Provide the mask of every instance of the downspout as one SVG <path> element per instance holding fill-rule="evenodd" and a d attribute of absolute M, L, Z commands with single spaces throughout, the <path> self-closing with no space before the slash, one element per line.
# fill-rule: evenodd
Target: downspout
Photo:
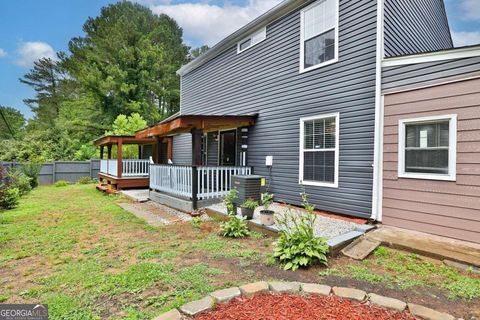
<path fill-rule="evenodd" d="M 382 199 L 383 177 L 383 103 L 381 87 L 382 85 L 382 61 L 384 57 L 384 0 L 377 0 L 377 12 L 376 59 L 376 75 L 375 98 L 375 116 L 374 149 L 373 178 L 372 209 L 371 220 L 382 221 Z"/>

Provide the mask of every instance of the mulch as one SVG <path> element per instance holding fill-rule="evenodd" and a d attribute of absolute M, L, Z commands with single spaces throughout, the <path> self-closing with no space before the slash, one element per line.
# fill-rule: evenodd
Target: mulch
<path fill-rule="evenodd" d="M 302 296 L 287 294 L 264 294 L 248 298 L 242 297 L 231 300 L 229 303 L 216 305 L 215 310 L 198 315 L 193 319 L 198 320 L 297 320 L 380 320 L 386 319 L 393 320 L 416 320 L 409 312 L 396 312 L 366 304 L 352 301 L 333 296 L 328 297 L 317 295 Z"/>

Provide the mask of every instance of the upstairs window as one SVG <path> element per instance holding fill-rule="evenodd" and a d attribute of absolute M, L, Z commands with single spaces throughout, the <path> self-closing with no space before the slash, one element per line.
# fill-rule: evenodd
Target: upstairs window
<path fill-rule="evenodd" d="M 266 27 L 264 27 L 241 41 L 237 43 L 237 53 L 240 53 L 252 47 L 266 39 Z"/>
<path fill-rule="evenodd" d="M 301 139 L 300 144 L 300 168 L 299 183 L 306 185 L 311 185 L 333 187 L 338 187 L 339 133 L 339 113 L 300 119 L 300 135 Z"/>
<path fill-rule="evenodd" d="M 319 0 L 301 11 L 301 48 L 300 71 L 302 72 L 314 69 L 338 61 L 338 9 L 339 7 L 338 0 Z"/>
<path fill-rule="evenodd" d="M 400 121 L 399 134 L 399 177 L 408 178 L 440 180 L 455 180 L 456 162 L 456 115 L 426 118 L 403 120 Z"/>

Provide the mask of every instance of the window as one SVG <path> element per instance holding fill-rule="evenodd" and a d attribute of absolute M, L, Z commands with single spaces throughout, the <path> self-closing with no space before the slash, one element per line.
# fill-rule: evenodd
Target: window
<path fill-rule="evenodd" d="M 237 43 L 237 53 L 240 53 L 257 44 L 261 42 L 266 39 L 266 27 L 265 27 L 260 30 L 259 30 L 248 37 Z"/>
<path fill-rule="evenodd" d="M 338 187 L 339 140 L 339 113 L 300 119 L 300 171 L 299 180 L 300 184 L 333 187 Z"/>
<path fill-rule="evenodd" d="M 427 179 L 438 180 L 455 180 L 456 172 L 456 115 L 443 116 L 404 120 L 400 120 L 399 125 L 399 149 L 398 176 L 405 178 Z"/>
<path fill-rule="evenodd" d="M 338 61 L 338 9 L 339 7 L 338 0 L 320 0 L 301 11 L 301 46 L 300 71 L 302 72 L 317 68 Z"/>

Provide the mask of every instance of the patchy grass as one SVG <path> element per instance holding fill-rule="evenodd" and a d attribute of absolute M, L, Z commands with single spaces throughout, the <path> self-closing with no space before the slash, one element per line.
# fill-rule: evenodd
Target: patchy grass
<path fill-rule="evenodd" d="M 438 263 L 426 261 L 417 256 L 380 247 L 366 262 L 357 262 L 344 258 L 331 259 L 331 268 L 316 267 L 295 272 L 283 271 L 272 257 L 273 239 L 257 233 L 247 239 L 226 239 L 218 235 L 219 226 L 217 221 L 178 224 L 164 227 L 153 227 L 117 206 L 117 201 L 127 201 L 120 197 L 105 195 L 96 191 L 92 185 L 69 185 L 61 188 L 40 187 L 22 199 L 18 208 L 0 213 L 0 260 L 1 280 L 0 303 L 49 303 L 50 319 L 150 319 L 164 311 L 201 297 L 210 291 L 260 280 L 284 280 L 308 282 L 318 282 L 319 277 L 355 281 L 354 286 L 362 288 L 362 283 L 373 284 L 378 287 L 408 290 L 411 295 L 418 288 L 433 288 L 442 294 L 428 301 L 434 302 L 439 299 L 439 310 L 445 304 L 444 311 L 459 310 L 458 316 L 463 316 L 462 311 L 475 305 L 479 296 L 479 277 L 467 272 L 459 272 Z M 453 299 L 462 299 L 452 306 Z M 406 296 L 402 290 L 398 297 Z"/>

